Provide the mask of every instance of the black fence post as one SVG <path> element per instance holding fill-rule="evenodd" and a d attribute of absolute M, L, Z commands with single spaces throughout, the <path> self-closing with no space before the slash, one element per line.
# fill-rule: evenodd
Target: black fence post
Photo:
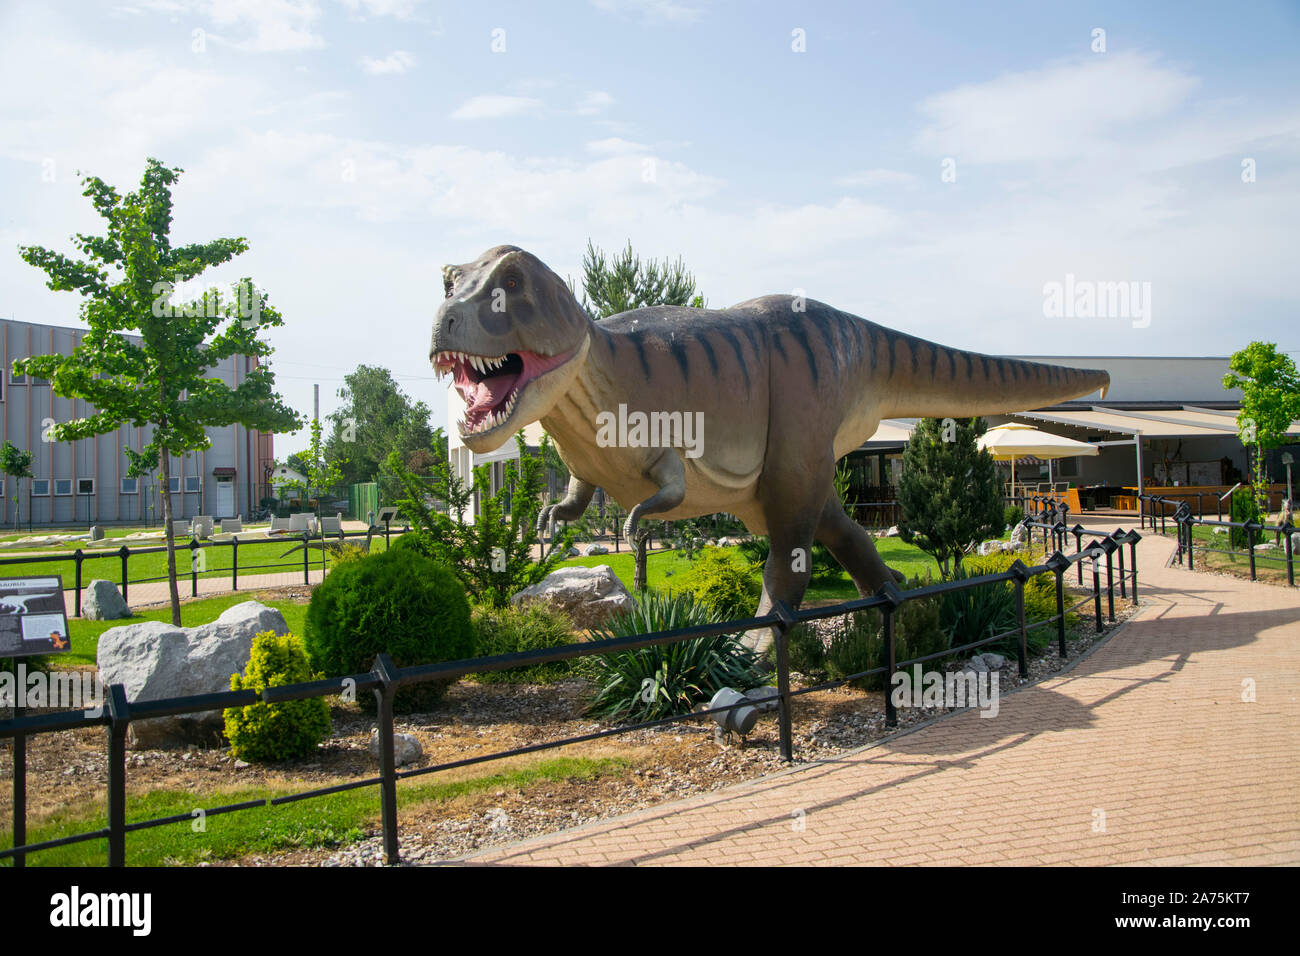
<path fill-rule="evenodd" d="M 1069 565 L 1069 560 L 1059 548 L 1045 563 L 1052 571 L 1055 577 L 1057 616 L 1057 630 L 1059 653 L 1063 660 L 1068 654 L 1066 643 L 1066 625 L 1064 603 L 1064 588 L 1063 577 L 1064 571 Z"/>
<path fill-rule="evenodd" d="M 1142 536 L 1136 531 L 1130 531 L 1127 537 L 1127 541 L 1130 549 L 1130 562 L 1132 578 L 1132 600 L 1134 604 L 1138 604 L 1138 565 L 1136 553 L 1137 543 L 1141 540 Z"/>
<path fill-rule="evenodd" d="M 84 556 L 81 548 L 77 548 L 74 553 L 75 569 L 75 585 L 74 614 L 77 618 L 81 616 L 82 565 Z"/>
<path fill-rule="evenodd" d="M 1194 526 L 1192 518 L 1189 515 L 1184 525 L 1186 525 L 1185 532 L 1187 552 L 1187 566 L 1189 570 L 1194 570 Z"/>
<path fill-rule="evenodd" d="M 198 597 L 198 584 L 197 557 L 199 545 L 197 539 L 192 537 L 189 545 L 191 556 L 191 571 L 192 597 Z"/>
<path fill-rule="evenodd" d="M 231 543 L 232 557 L 232 590 L 238 591 L 238 546 L 239 544 L 237 535 L 232 535 Z"/>
<path fill-rule="evenodd" d="M 12 819 L 13 847 L 18 848 L 26 845 L 26 736 L 20 731 L 13 736 L 13 810 Z M 25 708 L 19 701 L 15 693 L 14 709 L 14 720 L 20 720 L 24 716 Z M 24 868 L 26 854 L 20 850 L 14 857 L 14 868 Z M 17 664 L 18 658 L 13 658 L 13 663 Z"/>
<path fill-rule="evenodd" d="M 1117 528 L 1112 536 L 1116 544 L 1120 546 L 1116 550 L 1118 565 L 1118 570 L 1120 593 L 1121 598 L 1127 598 L 1127 587 L 1125 571 L 1124 554 L 1122 545 L 1126 539 L 1126 534 L 1123 529 Z"/>
<path fill-rule="evenodd" d="M 1295 528 L 1289 521 L 1282 526 L 1282 531 L 1285 541 L 1285 545 L 1287 564 L 1288 584 L 1295 587 L 1294 562 L 1294 548 L 1292 538 Z"/>
<path fill-rule="evenodd" d="M 309 543 L 310 537 L 308 532 L 304 531 L 302 536 L 304 559 L 303 557 L 304 585 L 310 585 L 310 572 Z"/>
<path fill-rule="evenodd" d="M 1114 612 L 1114 585 L 1112 555 L 1118 546 L 1109 536 L 1102 540 L 1102 549 L 1105 553 L 1106 563 L 1108 619 L 1109 623 L 1114 623 L 1115 619 Z"/>
<path fill-rule="evenodd" d="M 108 770 L 107 809 L 109 835 L 108 840 L 108 867 L 125 867 L 125 781 L 126 739 L 129 722 L 129 706 L 126 697 L 124 684 L 114 684 L 108 688 L 107 701 L 109 707 L 110 723 L 108 727 L 109 743 Z"/>
<path fill-rule="evenodd" d="M 1017 626 L 1018 630 L 1017 643 L 1018 668 L 1020 677 L 1025 678 L 1029 675 L 1027 652 L 1027 635 L 1025 618 L 1024 595 L 1025 582 L 1028 578 L 1027 567 L 1018 558 L 1009 569 L 1014 576 L 1016 599 Z"/>
<path fill-rule="evenodd" d="M 393 700 L 397 687 L 395 666 L 387 653 L 381 653 L 375 660 L 373 672 L 382 684 L 374 690 L 378 713 L 379 747 L 382 779 L 380 785 L 382 831 L 387 865 L 400 864 L 396 795 L 396 767 L 393 716 Z"/>
<path fill-rule="evenodd" d="M 1071 530 L 1076 539 L 1076 556 L 1082 552 L 1081 542 L 1084 529 L 1081 524 L 1076 524 Z M 1081 587 L 1083 583 L 1082 570 L 1082 563 L 1080 560 L 1077 564 L 1077 582 Z"/>
<path fill-rule="evenodd" d="M 121 578 L 122 584 L 121 591 L 124 602 L 128 599 L 128 569 L 129 549 L 125 544 L 120 547 L 121 567 L 122 571 Z"/>
<path fill-rule="evenodd" d="M 1096 630 L 1100 633 L 1103 629 L 1101 602 L 1099 561 L 1100 556 L 1099 549 L 1091 549 L 1090 554 L 1093 583 L 1093 592 Z"/>
<path fill-rule="evenodd" d="M 792 762 L 792 741 L 791 706 L 789 675 L 789 631 L 796 623 L 791 608 L 783 601 L 777 601 L 772 610 L 780 617 L 779 624 L 774 628 L 777 672 L 777 686 L 779 697 L 778 717 L 781 755 L 783 761 Z"/>
<path fill-rule="evenodd" d="M 888 580 L 876 593 L 885 597 L 889 602 L 881 607 L 884 663 L 886 670 L 884 676 L 884 690 L 886 710 L 886 726 L 897 727 L 897 714 L 892 692 L 897 659 L 894 629 L 894 612 L 903 602 L 903 594 L 896 584 Z"/>
<path fill-rule="evenodd" d="M 1251 580 L 1256 582 L 1257 578 L 1257 570 L 1256 566 L 1254 533 L 1257 528 L 1262 528 L 1262 524 L 1251 521 L 1244 522 L 1244 529 L 1246 533 L 1246 547 L 1248 552 L 1250 564 Z"/>

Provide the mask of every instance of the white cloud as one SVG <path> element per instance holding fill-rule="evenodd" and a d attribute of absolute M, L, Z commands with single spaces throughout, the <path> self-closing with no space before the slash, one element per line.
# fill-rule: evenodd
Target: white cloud
<path fill-rule="evenodd" d="M 1144 124 L 1162 118 L 1183 102 L 1199 83 L 1195 77 L 1180 69 L 1160 65 L 1152 54 L 1120 52 L 1094 55 L 1030 71 L 1010 73 L 990 81 L 963 85 L 928 98 L 920 106 L 928 121 L 917 138 L 917 148 L 932 155 L 951 156 L 959 162 L 986 163 L 1071 159 L 1102 152 Z"/>
<path fill-rule="evenodd" d="M 917 182 L 917 177 L 909 173 L 881 168 L 858 171 L 839 178 L 835 181 L 840 185 L 855 187 L 872 188 L 880 186 L 915 186 Z"/>
<path fill-rule="evenodd" d="M 321 10 L 315 0 L 199 0 L 198 9 L 219 26 L 235 26 L 252 28 L 252 36 L 233 44 L 239 49 L 254 52 L 291 52 L 322 47 L 326 44 L 323 37 L 314 31 L 314 25 L 321 15 Z"/>
<path fill-rule="evenodd" d="M 490 94 L 472 97 L 450 114 L 450 118 L 464 120 L 493 119 L 536 112 L 543 106 L 542 101 L 537 98 Z"/>
<path fill-rule="evenodd" d="M 355 18 L 362 19 L 366 16 L 373 17 L 389 17 L 404 21 L 416 19 L 425 0 L 339 0 Z"/>
<path fill-rule="evenodd" d="M 644 153 L 648 149 L 645 145 L 623 139 L 619 137 L 612 137 L 604 139 L 586 142 L 586 149 L 591 152 L 609 155 L 625 155 L 635 153 Z"/>
<path fill-rule="evenodd" d="M 371 75 L 394 74 L 404 73 L 416 64 L 416 59 L 413 54 L 403 50 L 395 50 L 386 57 L 379 59 L 366 56 L 362 56 L 359 62 L 364 72 Z"/>
<path fill-rule="evenodd" d="M 690 23 L 699 19 L 703 12 L 699 5 L 691 5 L 673 0 L 591 0 L 593 6 L 603 11 L 636 17 L 645 22 Z"/>
<path fill-rule="evenodd" d="M 580 115 L 594 115 L 606 109 L 615 102 L 614 97 L 605 91 L 589 91 L 582 97 L 575 110 Z"/>

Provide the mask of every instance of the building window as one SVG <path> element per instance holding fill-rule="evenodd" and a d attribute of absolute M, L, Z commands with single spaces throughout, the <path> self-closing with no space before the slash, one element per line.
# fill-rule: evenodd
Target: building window
<path fill-rule="evenodd" d="M 185 491 L 188 493 L 196 493 L 200 491 L 200 477 L 196 475 L 185 477 Z"/>
<path fill-rule="evenodd" d="M 90 478 L 82 478 L 77 480 L 77 494 L 87 496 L 95 494 L 95 480 Z"/>
<path fill-rule="evenodd" d="M 180 477 L 169 477 L 169 491 L 172 493 L 176 493 L 180 492 Z"/>
<path fill-rule="evenodd" d="M 138 478 L 122 478 L 120 486 L 120 494 L 134 494 L 138 493 Z"/>
<path fill-rule="evenodd" d="M 54 479 L 54 492 L 55 496 L 72 496 L 72 479 Z"/>
<path fill-rule="evenodd" d="M 19 375 L 14 372 L 11 365 L 9 375 L 9 384 L 14 385 L 27 385 L 27 377 L 24 375 Z"/>
<path fill-rule="evenodd" d="M 30 493 L 33 496 L 49 496 L 49 479 L 32 479 Z"/>

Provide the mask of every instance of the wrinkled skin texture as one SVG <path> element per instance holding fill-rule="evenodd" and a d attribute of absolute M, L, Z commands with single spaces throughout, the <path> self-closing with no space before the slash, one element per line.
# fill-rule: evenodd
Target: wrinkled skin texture
<path fill-rule="evenodd" d="M 991 415 L 1029 409 L 1089 394 L 1110 384 L 1105 371 L 1071 369 L 954 350 L 888 329 L 819 302 L 786 296 L 766 296 L 716 311 L 667 306 L 634 310 L 592 324 L 563 282 L 537 258 L 513 246 L 497 246 L 469 264 L 444 268 L 447 295 L 434 320 L 430 357 L 440 374 L 451 373 L 470 408 L 460 433 L 473 452 L 496 450 L 520 428 L 540 419 L 572 475 L 565 499 L 544 509 L 541 520 L 578 518 L 599 486 L 630 512 L 624 533 L 631 542 L 639 520 L 648 516 L 671 520 L 722 512 L 736 514 L 752 532 L 772 538 L 758 614 L 765 614 L 778 600 L 797 608 L 809 581 L 808 556 L 814 539 L 823 542 L 866 596 L 899 576 L 882 562 L 868 533 L 846 515 L 832 487 L 836 461 L 871 437 L 883 418 Z M 694 448 L 679 431 L 670 442 L 610 442 L 611 432 L 601 426 L 623 406 L 630 425 L 636 412 L 692 414 L 703 429 Z M 766 629 L 746 635 L 749 645 L 765 652 L 771 636 Z"/>

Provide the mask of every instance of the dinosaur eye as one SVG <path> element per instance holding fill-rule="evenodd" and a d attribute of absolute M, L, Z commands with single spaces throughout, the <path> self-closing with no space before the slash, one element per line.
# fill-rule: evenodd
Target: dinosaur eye
<path fill-rule="evenodd" d="M 506 279 L 505 285 L 506 289 L 512 291 L 517 288 L 518 283 L 514 277 L 510 277 Z"/>

